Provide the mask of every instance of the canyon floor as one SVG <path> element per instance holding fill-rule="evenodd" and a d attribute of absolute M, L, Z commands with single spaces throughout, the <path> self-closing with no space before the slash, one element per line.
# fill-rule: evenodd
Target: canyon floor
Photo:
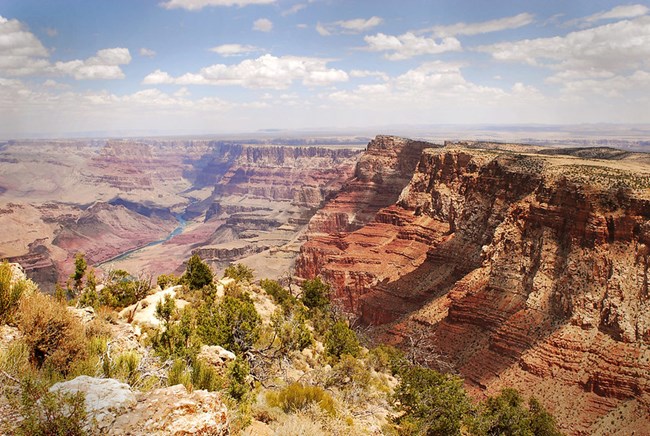
<path fill-rule="evenodd" d="M 219 271 L 233 261 L 254 267 L 257 277 L 321 277 L 332 285 L 338 306 L 355 316 L 368 337 L 400 346 L 425 364 L 462 375 L 469 390 L 479 399 L 509 385 L 540 398 L 569 434 L 647 434 L 650 423 L 650 295 L 648 288 L 648 261 L 650 242 L 650 154 L 607 147 L 582 148 L 471 141 L 427 142 L 380 135 L 367 144 L 364 138 L 335 139 L 300 145 L 204 140 L 123 140 L 7 142 L 0 149 L 0 256 L 22 264 L 29 276 L 48 290 L 71 274 L 74 254 L 81 251 L 100 270 L 118 268 L 150 276 L 184 270 L 183 262 L 195 252 Z"/>

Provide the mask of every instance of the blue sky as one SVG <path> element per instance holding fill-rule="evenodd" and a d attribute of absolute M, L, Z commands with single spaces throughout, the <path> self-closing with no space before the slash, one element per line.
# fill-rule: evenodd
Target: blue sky
<path fill-rule="evenodd" d="M 650 123 L 650 2 L 575 1 L 475 1 L 211 0 L 108 0 L 0 0 L 0 138 L 75 132 L 149 132 L 191 134 L 245 132 L 271 128 L 285 129 L 370 127 L 391 124 Z"/>

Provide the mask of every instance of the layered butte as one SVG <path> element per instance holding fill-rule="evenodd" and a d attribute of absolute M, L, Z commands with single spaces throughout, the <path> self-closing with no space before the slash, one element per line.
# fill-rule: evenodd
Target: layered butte
<path fill-rule="evenodd" d="M 361 319 L 379 339 L 401 345 L 428 365 L 459 372 L 476 395 L 491 393 L 510 385 L 541 398 L 570 433 L 583 434 L 612 431 L 641 432 L 650 425 L 650 295 L 648 289 L 648 260 L 650 241 L 650 161 L 647 155 L 606 150 L 563 150 L 480 143 L 448 143 L 443 147 L 380 136 L 372 142 L 357 168 L 357 177 L 346 186 L 358 186 L 365 180 L 381 180 L 394 173 L 392 168 L 413 166 L 411 177 L 391 204 L 379 208 L 373 217 L 357 228 L 348 225 L 356 210 L 368 210 L 364 204 L 354 208 L 350 191 L 341 193 L 311 220 L 314 231 L 302 248 L 297 264 L 298 273 L 308 278 L 319 275 L 332 284 L 338 303 Z M 358 177 L 363 160 L 387 159 L 387 163 L 373 168 L 373 174 Z M 410 159 L 415 153 L 420 157 L 415 165 Z M 410 157 L 399 163 L 400 156 Z"/>

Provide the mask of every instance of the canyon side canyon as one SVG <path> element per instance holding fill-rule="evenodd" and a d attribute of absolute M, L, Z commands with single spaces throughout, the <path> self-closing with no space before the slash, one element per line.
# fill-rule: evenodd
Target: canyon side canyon
<path fill-rule="evenodd" d="M 75 252 L 84 252 L 89 263 L 103 270 L 118 268 L 151 275 L 184 270 L 183 262 L 195 252 L 219 271 L 233 261 L 254 267 L 257 277 L 319 277 L 331 284 L 337 305 L 354 316 L 370 338 L 399 346 L 430 366 L 462 375 L 470 392 L 479 399 L 510 385 L 540 399 L 569 434 L 643 434 L 650 426 L 650 291 L 647 284 L 650 249 L 650 155 L 611 148 L 567 148 L 484 142 L 446 142 L 437 144 L 389 136 L 378 136 L 370 142 L 359 140 L 303 145 L 285 145 L 199 140 L 123 140 L 8 142 L 0 146 L 0 257 L 22 264 L 28 276 L 50 291 L 71 274 Z"/>

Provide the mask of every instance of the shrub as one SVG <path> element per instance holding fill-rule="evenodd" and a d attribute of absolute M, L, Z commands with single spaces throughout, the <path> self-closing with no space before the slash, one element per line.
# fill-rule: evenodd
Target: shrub
<path fill-rule="evenodd" d="M 134 304 L 147 296 L 151 289 L 151 284 L 146 280 L 142 279 L 138 279 L 132 276 L 126 270 L 113 270 L 108 273 L 108 277 L 105 281 L 105 285 L 100 294 L 100 303 L 109 307 L 119 308 L 128 306 Z"/>
<path fill-rule="evenodd" d="M 10 320 L 13 316 L 18 308 L 20 298 L 23 294 L 34 290 L 35 286 L 30 280 L 16 280 L 12 284 L 12 266 L 7 262 L 5 261 L 0 264 L 0 325 Z"/>
<path fill-rule="evenodd" d="M 176 285 L 179 284 L 180 278 L 176 276 L 173 274 L 162 274 L 157 277 L 157 285 L 163 290 Z"/>
<path fill-rule="evenodd" d="M 277 394 L 277 399 L 271 398 L 270 403 L 275 403 L 287 413 L 305 410 L 313 404 L 317 404 L 322 410 L 333 416 L 336 414 L 335 403 L 331 396 L 324 390 L 317 386 L 309 385 L 305 385 L 296 382 L 289 385 Z"/>
<path fill-rule="evenodd" d="M 197 333 L 204 343 L 210 345 L 220 345 L 235 353 L 240 354 L 250 349 L 259 338 L 261 319 L 252 301 L 247 297 L 241 299 L 225 296 L 218 305 L 207 303 L 201 306 L 198 311 L 197 328 Z"/>
<path fill-rule="evenodd" d="M 347 354 L 356 357 L 358 356 L 361 349 L 360 345 L 355 333 L 347 325 L 343 320 L 338 320 L 327 333 L 325 337 L 325 349 L 328 354 L 336 358 L 340 358 L 342 355 Z"/>
<path fill-rule="evenodd" d="M 340 360 L 333 368 L 328 378 L 326 385 L 328 386 L 351 387 L 367 387 L 370 383 L 372 378 L 370 373 L 362 361 L 347 354 L 342 356 Z"/>
<path fill-rule="evenodd" d="M 271 317 L 271 325 L 278 341 L 280 351 L 291 351 L 296 350 L 301 351 L 313 343 L 313 337 L 310 330 L 305 323 L 305 316 L 299 313 L 293 313 L 286 314 L 279 308 Z"/>
<path fill-rule="evenodd" d="M 515 389 L 505 388 L 497 397 L 490 397 L 483 402 L 480 407 L 480 415 L 473 421 L 471 426 L 472 433 L 480 436 L 496 434 L 516 434 L 540 436 L 558 436 L 562 434 L 557 428 L 554 419 L 535 398 L 531 398 L 526 409 L 522 396 Z"/>
<path fill-rule="evenodd" d="M 90 423 L 85 408 L 85 399 L 82 391 L 75 394 L 48 391 L 46 385 L 34 381 L 27 377 L 22 383 L 21 412 L 23 419 L 18 428 L 18 434 L 26 436 L 51 436 L 55 435 L 76 436 L 86 435 Z"/>
<path fill-rule="evenodd" d="M 232 264 L 227 267 L 224 272 L 224 277 L 228 277 L 233 279 L 239 282 L 251 282 L 254 277 L 254 271 L 249 267 L 240 263 Z"/>
<path fill-rule="evenodd" d="M 200 360 L 195 360 L 192 366 L 192 371 L 191 376 L 193 387 L 196 389 L 201 389 L 210 391 L 214 391 L 223 387 L 224 386 L 224 382 L 217 372 L 215 368 L 208 364 Z"/>
<path fill-rule="evenodd" d="M 390 370 L 393 375 L 397 374 L 408 365 L 408 362 L 401 350 L 389 345 L 382 344 L 370 350 L 368 360 L 371 367 L 377 371 L 385 371 Z"/>
<path fill-rule="evenodd" d="M 173 386 L 179 384 L 183 384 L 189 392 L 192 390 L 192 385 L 191 374 L 188 370 L 187 365 L 184 359 L 177 359 L 173 361 L 172 365 L 168 371 L 168 385 Z"/>
<path fill-rule="evenodd" d="M 73 282 L 73 290 L 72 288 L 73 295 L 78 296 L 81 292 L 83 288 L 83 278 L 85 274 L 87 267 L 87 263 L 83 253 L 76 253 L 74 262 L 75 266 L 75 271 L 71 274 L 70 278 Z"/>
<path fill-rule="evenodd" d="M 260 281 L 260 285 L 265 292 L 273 298 L 274 302 L 282 307 L 285 312 L 290 311 L 292 307 L 296 304 L 297 300 L 291 293 L 282 287 L 278 282 L 274 280 L 263 279 Z"/>
<path fill-rule="evenodd" d="M 301 298 L 304 305 L 310 309 L 324 309 L 328 307 L 330 303 L 329 295 L 330 291 L 330 286 L 317 277 L 312 280 L 307 280 L 303 283 L 302 288 L 303 290 Z"/>
<path fill-rule="evenodd" d="M 75 360 L 84 357 L 86 350 L 85 337 L 83 327 L 80 323 L 67 309 L 65 305 L 55 301 L 52 297 L 36 292 L 21 300 L 20 311 L 18 325 L 30 350 L 30 360 L 39 368 L 47 366 L 62 373 L 66 374 Z"/>
<path fill-rule="evenodd" d="M 402 372 L 402 378 L 395 392 L 395 398 L 404 414 L 397 420 L 405 434 L 454 435 L 460 435 L 463 421 L 470 410 L 470 403 L 462 385 L 462 379 L 453 376 L 441 374 L 428 368 L 413 366 Z"/>
<path fill-rule="evenodd" d="M 190 257 L 187 264 L 186 270 L 181 278 L 181 282 L 187 284 L 191 290 L 197 290 L 203 288 L 203 287 L 212 283 L 214 276 L 213 272 L 207 264 L 201 260 L 199 256 L 195 254 Z"/>
<path fill-rule="evenodd" d="M 250 367 L 248 363 L 240 358 L 238 358 L 228 366 L 228 389 L 227 391 L 230 396 L 236 400 L 241 401 L 247 394 L 250 390 L 250 386 L 247 381 L 247 379 L 250 374 Z"/>

